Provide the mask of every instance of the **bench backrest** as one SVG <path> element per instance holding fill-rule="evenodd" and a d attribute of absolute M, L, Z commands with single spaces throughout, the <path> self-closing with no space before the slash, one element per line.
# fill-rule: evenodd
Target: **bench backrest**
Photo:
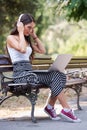
<path fill-rule="evenodd" d="M 73 68 L 87 68 L 87 56 L 74 56 L 69 63 L 66 68 L 70 69 Z"/>
<path fill-rule="evenodd" d="M 45 70 L 49 68 L 53 62 L 52 58 L 49 56 L 44 56 L 42 57 L 35 57 L 35 58 L 32 62 L 33 69 L 41 69 Z M 87 57 L 86 56 L 82 57 L 78 56 L 79 57 L 73 57 L 67 66 L 66 69 L 79 68 L 87 68 Z M 12 64 L 9 58 L 9 56 L 5 55 L 0 55 L 0 72 L 3 72 L 12 71 L 13 67 L 12 69 Z"/>
<path fill-rule="evenodd" d="M 35 57 L 35 58 L 32 62 L 33 69 L 48 69 L 53 62 L 52 58 L 48 56 L 43 56 L 45 57 Z M 0 72 L 3 72 L 12 71 L 13 67 L 12 69 L 12 64 L 10 60 L 9 56 L 5 55 L 0 55 Z"/>

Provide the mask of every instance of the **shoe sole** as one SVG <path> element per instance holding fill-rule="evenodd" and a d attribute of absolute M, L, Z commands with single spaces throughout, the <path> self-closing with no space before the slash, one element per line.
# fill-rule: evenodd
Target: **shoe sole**
<path fill-rule="evenodd" d="M 50 119 L 54 120 L 57 121 L 55 120 L 60 120 L 61 118 L 60 117 L 54 118 L 52 118 L 48 112 L 44 110 L 44 111 L 48 116 L 49 114 Z"/>
<path fill-rule="evenodd" d="M 75 123 L 80 123 L 81 122 L 80 118 L 79 120 L 74 120 L 65 115 L 61 113 L 60 112 L 60 116 L 67 120 L 67 121 Z"/>

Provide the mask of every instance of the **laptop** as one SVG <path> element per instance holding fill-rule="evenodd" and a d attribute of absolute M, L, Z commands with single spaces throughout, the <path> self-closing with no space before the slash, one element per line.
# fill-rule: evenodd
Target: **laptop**
<path fill-rule="evenodd" d="M 48 70 L 34 70 L 34 72 L 44 72 L 55 71 L 59 71 L 64 73 L 66 67 L 70 61 L 73 56 L 72 54 L 59 54 L 56 58 L 51 66 L 50 66 Z"/>
<path fill-rule="evenodd" d="M 49 71 L 57 71 L 57 70 L 61 72 L 64 72 L 66 67 L 70 61 L 73 56 L 72 54 L 59 54 L 53 63 L 48 70 Z"/>

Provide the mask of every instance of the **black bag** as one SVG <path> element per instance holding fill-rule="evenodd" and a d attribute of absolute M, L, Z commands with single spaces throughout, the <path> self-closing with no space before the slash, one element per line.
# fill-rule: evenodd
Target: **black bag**
<path fill-rule="evenodd" d="M 0 54 L 0 65 L 8 65 L 12 64 L 8 55 L 6 55 Z"/>

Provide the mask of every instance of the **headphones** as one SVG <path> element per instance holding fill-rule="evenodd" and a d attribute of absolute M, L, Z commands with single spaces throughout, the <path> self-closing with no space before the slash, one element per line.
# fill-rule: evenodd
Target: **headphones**
<path fill-rule="evenodd" d="M 20 22 L 21 18 L 24 14 L 21 14 L 18 19 L 18 22 Z"/>

